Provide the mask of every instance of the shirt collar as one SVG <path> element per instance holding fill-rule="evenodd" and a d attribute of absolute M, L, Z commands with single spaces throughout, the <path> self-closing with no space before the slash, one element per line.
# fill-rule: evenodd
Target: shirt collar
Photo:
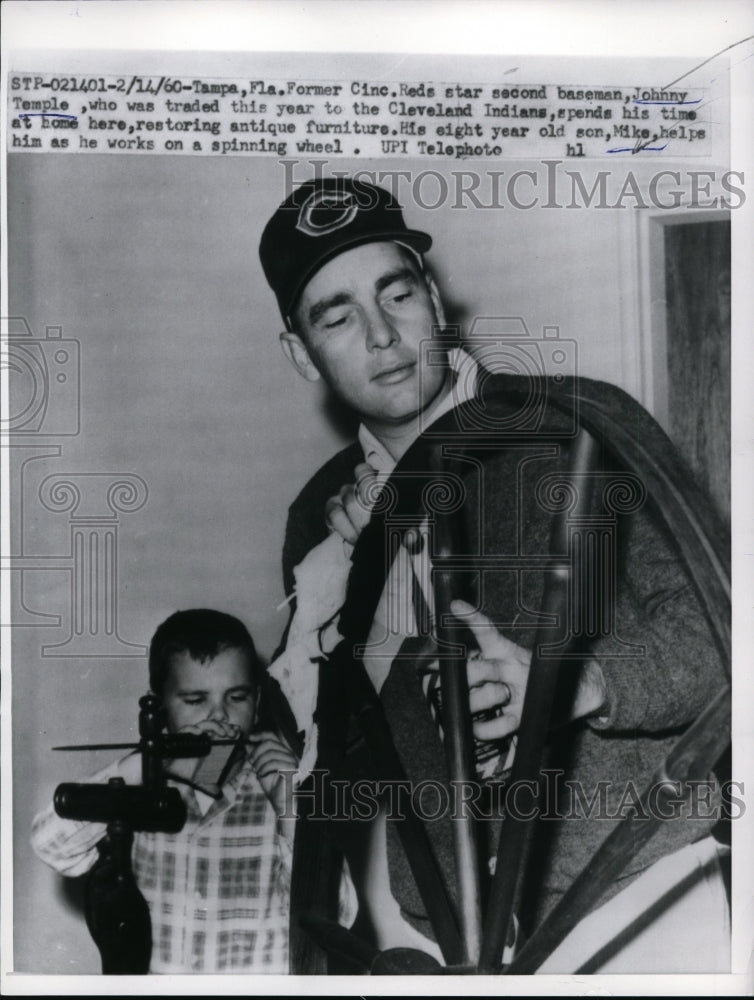
<path fill-rule="evenodd" d="M 452 348 L 448 354 L 448 363 L 454 375 L 453 384 L 433 415 L 433 421 L 444 415 L 454 407 L 468 401 L 476 394 L 479 366 L 475 359 L 462 348 Z M 389 475 L 395 466 L 395 461 L 382 443 L 365 425 L 361 424 L 358 431 L 358 439 L 364 453 L 366 462 L 382 475 Z"/>

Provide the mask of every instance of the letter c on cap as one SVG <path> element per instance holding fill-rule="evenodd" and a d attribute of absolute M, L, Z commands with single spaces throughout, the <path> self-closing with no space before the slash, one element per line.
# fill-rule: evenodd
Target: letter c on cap
<path fill-rule="evenodd" d="M 349 225 L 355 217 L 358 211 L 358 204 L 353 194 L 347 191 L 340 192 L 314 191 L 301 206 L 296 226 L 301 231 L 307 235 L 314 237 L 322 236 Z M 317 208 L 326 208 L 330 217 L 326 223 L 320 225 L 314 221 L 313 214 Z M 339 208 L 341 213 L 336 214 Z"/>

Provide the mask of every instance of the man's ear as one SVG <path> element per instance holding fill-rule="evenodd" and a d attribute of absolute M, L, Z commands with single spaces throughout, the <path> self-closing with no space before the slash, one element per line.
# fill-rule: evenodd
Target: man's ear
<path fill-rule="evenodd" d="M 281 348 L 286 357 L 302 377 L 311 382 L 319 380 L 320 374 L 313 362 L 303 341 L 299 335 L 291 331 L 283 331 L 280 335 Z"/>
<path fill-rule="evenodd" d="M 436 314 L 438 324 L 444 327 L 446 324 L 444 309 L 438 288 L 431 273 L 425 271 L 425 279 Z"/>

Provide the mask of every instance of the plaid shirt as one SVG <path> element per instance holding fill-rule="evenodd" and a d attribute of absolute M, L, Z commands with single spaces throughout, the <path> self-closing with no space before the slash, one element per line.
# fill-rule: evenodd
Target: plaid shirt
<path fill-rule="evenodd" d="M 187 796 L 188 818 L 179 834 L 136 832 L 132 855 L 135 879 L 150 908 L 153 946 L 150 971 L 154 973 L 288 973 L 288 933 L 291 848 L 279 832 L 277 817 L 249 762 L 223 789 L 223 794 L 203 815 L 192 790 Z M 64 875 L 77 876 L 91 869 L 98 857 L 96 845 L 106 831 L 103 824 L 61 819 L 51 806 L 34 818 L 31 843 L 39 858 Z M 114 764 L 90 780 L 103 783 L 118 770 Z"/>

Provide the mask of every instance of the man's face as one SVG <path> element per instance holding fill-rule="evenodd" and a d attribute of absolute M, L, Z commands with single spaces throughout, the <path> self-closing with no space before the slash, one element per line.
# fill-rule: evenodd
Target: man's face
<path fill-rule="evenodd" d="M 257 702 L 248 655 L 241 649 L 229 648 L 219 652 L 214 658 L 201 662 L 191 658 L 188 652 L 173 654 L 167 674 L 163 697 L 169 732 L 175 732 L 189 725 L 199 725 L 208 721 L 226 723 L 237 728 L 244 735 L 249 735 L 254 724 Z"/>
<path fill-rule="evenodd" d="M 321 375 L 333 392 L 369 425 L 400 424 L 409 421 L 434 401 L 446 380 L 445 366 L 426 363 L 426 342 L 443 319 L 441 305 L 435 287 L 426 281 L 412 255 L 393 242 L 374 242 L 346 251 L 322 267 L 305 287 L 294 314 L 298 333 L 282 335 L 292 339 L 286 352 L 301 373 L 311 380 Z"/>

